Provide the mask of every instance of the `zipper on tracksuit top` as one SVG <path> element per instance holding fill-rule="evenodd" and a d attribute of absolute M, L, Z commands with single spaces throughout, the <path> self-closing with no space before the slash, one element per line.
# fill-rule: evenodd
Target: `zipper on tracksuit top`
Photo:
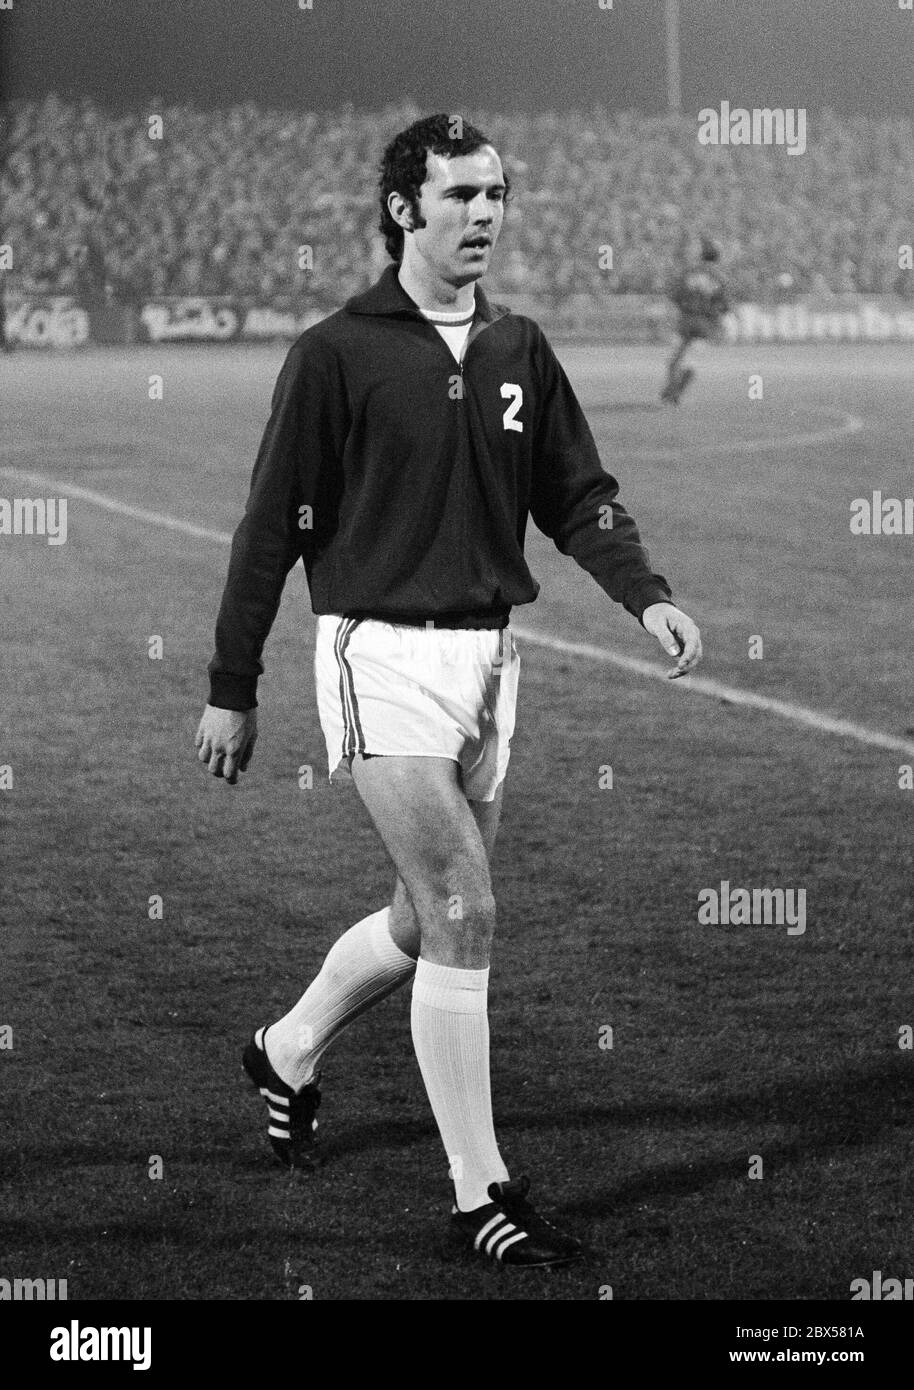
<path fill-rule="evenodd" d="M 491 327 L 493 322 L 480 318 L 474 300 L 474 316 L 469 332 L 461 350 L 460 357 L 455 359 L 452 351 L 438 330 L 434 320 L 430 319 L 419 309 L 416 316 L 432 330 L 437 341 L 446 352 L 449 362 L 457 365 L 461 385 L 459 399 L 462 403 L 465 398 L 465 390 L 464 365 L 470 347 L 486 330 Z"/>

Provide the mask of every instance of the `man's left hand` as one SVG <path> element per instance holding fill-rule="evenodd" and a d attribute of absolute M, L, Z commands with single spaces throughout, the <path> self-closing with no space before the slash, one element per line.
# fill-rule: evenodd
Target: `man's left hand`
<path fill-rule="evenodd" d="M 667 673 L 669 679 L 675 679 L 686 674 L 697 665 L 702 655 L 701 633 L 693 620 L 671 603 L 661 602 L 647 606 L 642 615 L 642 626 L 656 637 L 668 654 L 678 658 L 675 668 Z"/>

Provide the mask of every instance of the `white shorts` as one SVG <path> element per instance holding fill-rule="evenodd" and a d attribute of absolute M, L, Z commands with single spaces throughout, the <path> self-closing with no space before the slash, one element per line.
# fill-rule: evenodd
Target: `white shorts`
<path fill-rule="evenodd" d="M 514 727 L 520 662 L 509 628 L 476 630 L 417 627 L 334 615 L 318 616 L 315 667 L 318 710 L 327 748 L 330 781 L 350 777 L 353 755 L 439 757 L 455 760 L 461 768 L 465 793 L 470 800 L 492 801 L 507 770 Z"/>

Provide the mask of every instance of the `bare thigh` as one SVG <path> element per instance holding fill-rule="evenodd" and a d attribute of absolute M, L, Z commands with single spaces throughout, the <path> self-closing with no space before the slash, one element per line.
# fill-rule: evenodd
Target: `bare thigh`
<path fill-rule="evenodd" d="M 415 957 L 420 953 L 430 962 L 477 969 L 487 965 L 496 916 L 489 867 L 500 820 L 503 785 L 492 802 L 471 802 L 465 797 L 457 763 L 447 758 L 385 757 L 366 759 L 356 757 L 351 765 L 355 784 L 398 871 L 391 915 L 391 935 L 402 950 Z"/>

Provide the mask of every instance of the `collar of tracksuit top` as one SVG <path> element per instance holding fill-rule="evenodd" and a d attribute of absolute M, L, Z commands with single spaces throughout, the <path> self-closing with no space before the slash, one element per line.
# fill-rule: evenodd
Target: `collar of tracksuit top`
<path fill-rule="evenodd" d="M 440 338 L 431 320 L 427 319 L 417 305 L 405 291 L 399 279 L 398 266 L 392 265 L 385 269 L 378 281 L 366 291 L 349 299 L 344 306 L 348 313 L 389 316 L 400 314 L 429 324 Z M 475 287 L 475 311 L 474 320 L 464 350 L 464 356 L 474 338 L 488 325 L 509 315 L 510 311 L 506 306 L 491 304 L 478 282 Z"/>
<path fill-rule="evenodd" d="M 304 559 L 314 612 L 397 622 L 471 620 L 472 625 L 502 626 L 513 605 L 534 601 L 539 590 L 523 555 L 523 536 L 528 516 L 638 619 L 646 605 L 671 597 L 664 577 L 652 573 L 634 521 L 616 499 L 617 484 L 602 468 L 587 421 L 551 348 L 535 322 L 490 302 L 477 283 L 474 320 L 459 369 L 445 341 L 405 291 L 392 264 L 375 285 L 305 333 L 290 350 L 274 394 L 273 411 L 257 459 L 245 516 L 236 531 L 211 664 L 211 703 L 240 710 L 254 706 L 261 651 L 276 613 L 286 574 L 299 555 Z M 313 529 L 298 529 L 302 502 L 313 508 Z M 398 320 L 410 332 L 392 332 Z"/>

